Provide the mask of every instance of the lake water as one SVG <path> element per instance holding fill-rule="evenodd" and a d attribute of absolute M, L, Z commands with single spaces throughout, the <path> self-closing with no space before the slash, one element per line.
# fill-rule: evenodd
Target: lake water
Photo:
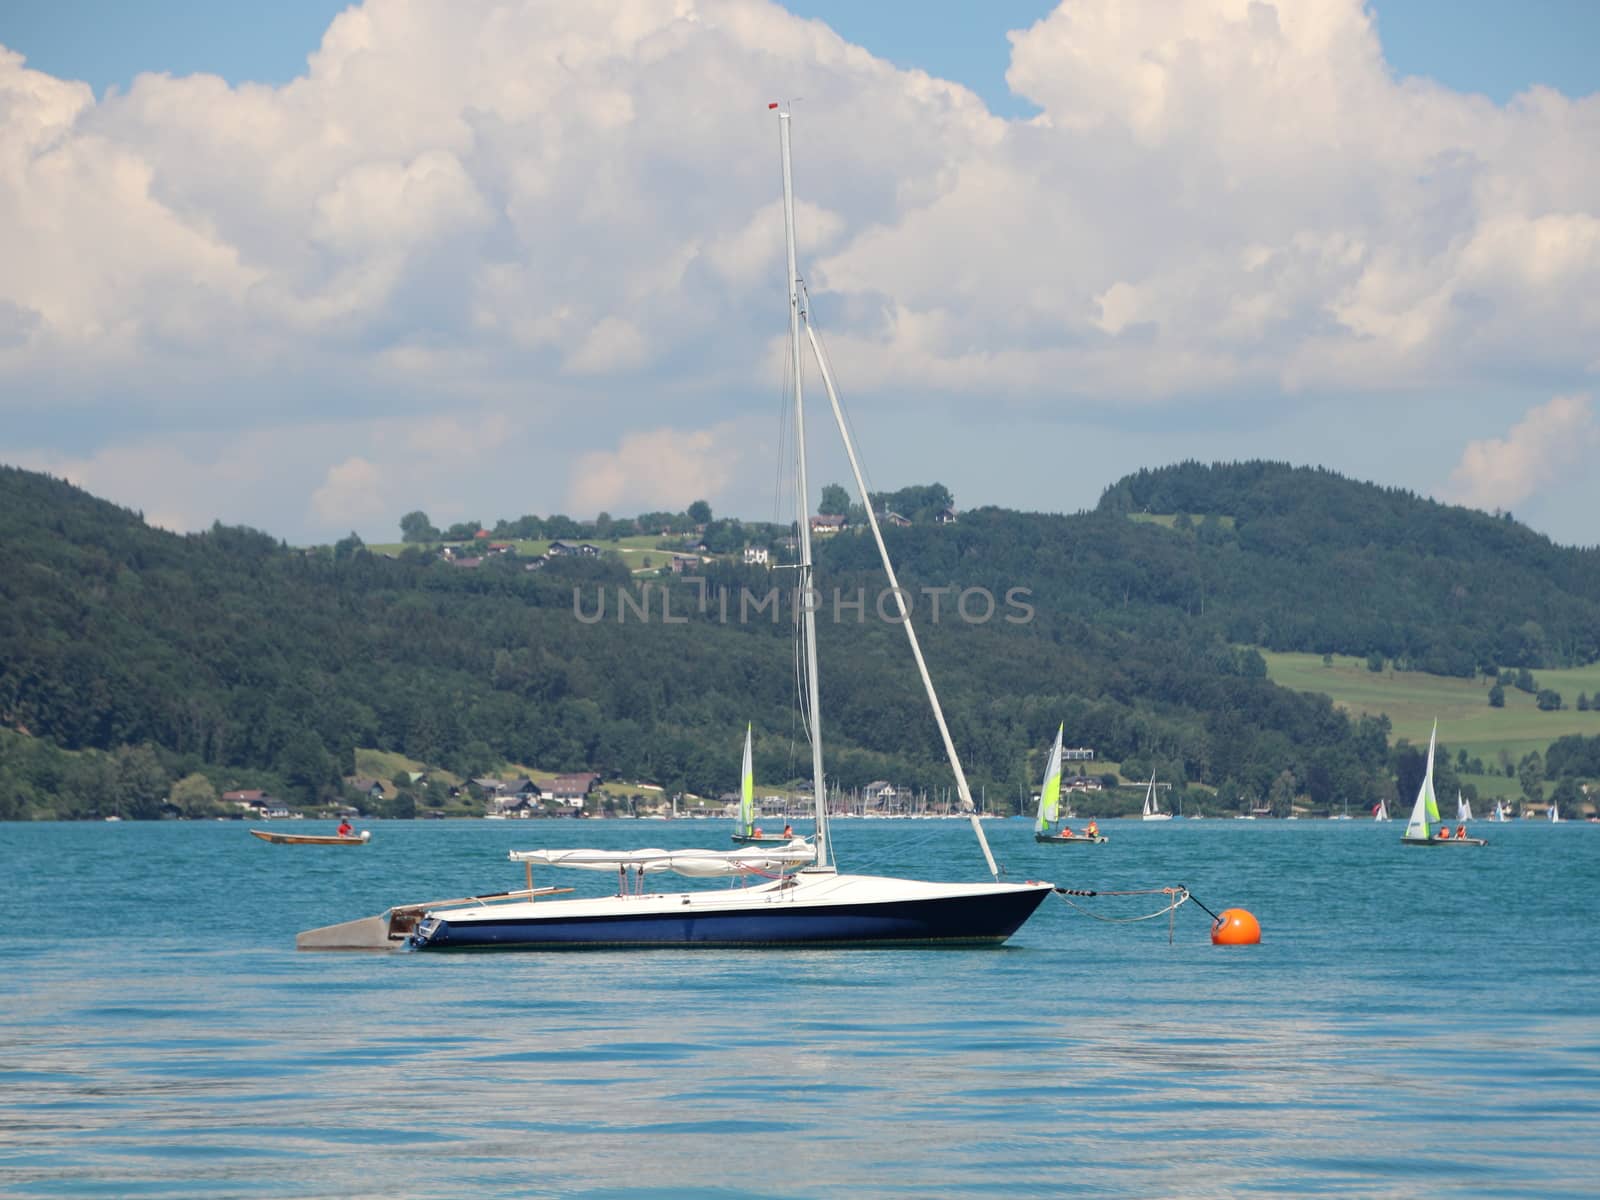
<path fill-rule="evenodd" d="M 1009 875 L 1107 891 L 1186 883 L 1205 905 L 1253 910 L 1265 931 L 1259 947 L 1213 948 L 1201 910 L 1130 925 L 1093 920 L 1053 897 L 1004 949 L 452 955 L 296 953 L 297 930 L 381 911 L 390 904 L 522 886 L 507 848 L 727 844 L 724 822 L 377 822 L 365 848 L 276 847 L 251 839 L 239 823 L 0 825 L 0 884 L 9 906 L 0 945 L 0 1193 L 8 1196 L 337 1197 L 1288 1196 L 1593 1196 L 1600 1192 L 1600 825 L 1478 824 L 1489 848 L 1403 849 L 1399 822 L 1106 821 L 1100 848 L 1035 846 L 1028 821 L 984 823 Z M 979 879 L 984 865 L 965 823 L 844 821 L 834 829 L 846 870 Z M 1155 911 L 1159 896 L 1080 901 L 1105 918 Z M 609 878 L 572 871 L 555 882 L 604 892 Z"/>

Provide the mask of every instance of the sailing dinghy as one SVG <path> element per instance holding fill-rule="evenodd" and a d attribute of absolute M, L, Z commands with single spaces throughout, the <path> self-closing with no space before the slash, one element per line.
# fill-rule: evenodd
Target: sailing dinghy
<path fill-rule="evenodd" d="M 1039 843 L 1085 845 L 1105 843 L 1109 838 L 1098 834 L 1080 833 L 1061 823 L 1059 802 L 1061 784 L 1064 723 L 1060 727 L 1047 763 L 1044 781 L 1041 790 L 1035 828 L 1035 841 Z"/>
<path fill-rule="evenodd" d="M 1487 846 L 1487 840 L 1467 837 L 1451 837 L 1448 827 L 1441 820 L 1434 791 L 1434 768 L 1437 726 L 1435 721 L 1430 738 L 1425 774 L 1401 840 L 1403 844 L 1436 846 L 1453 845 Z"/>
<path fill-rule="evenodd" d="M 731 840 L 739 845 L 786 844 L 792 838 L 779 834 L 765 834 L 757 827 L 754 797 L 752 742 L 752 728 L 748 724 L 742 767 L 739 806 L 736 828 Z"/>
<path fill-rule="evenodd" d="M 799 563 L 795 567 L 799 644 L 803 706 L 811 752 L 816 829 L 813 841 L 721 851 L 514 850 L 509 857 L 525 865 L 531 894 L 533 865 L 617 872 L 620 886 L 615 896 L 549 900 L 536 895 L 497 904 L 431 910 L 418 923 L 408 942 L 416 950 L 690 947 L 838 947 L 1000 944 L 1012 935 L 1054 889 L 1048 882 L 1002 883 L 986 839 L 887 550 L 826 357 L 810 317 L 807 292 L 796 266 L 789 111 L 778 112 L 786 237 L 790 372 L 794 403 Z M 831 850 L 818 683 L 813 568 L 806 469 L 801 328 L 817 363 L 889 585 L 950 764 L 962 810 L 967 814 L 994 881 L 959 883 L 849 874 L 837 870 Z M 644 890 L 646 876 L 662 869 L 682 874 L 764 878 L 755 886 L 653 893 Z"/>

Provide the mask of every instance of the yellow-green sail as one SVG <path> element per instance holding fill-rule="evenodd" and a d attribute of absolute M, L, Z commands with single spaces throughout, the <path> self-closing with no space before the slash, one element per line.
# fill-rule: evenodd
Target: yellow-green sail
<path fill-rule="evenodd" d="M 752 835 L 755 821 L 751 726 L 747 724 L 747 733 L 743 758 L 739 810 L 739 835 L 748 837 Z"/>
<path fill-rule="evenodd" d="M 1059 800 L 1062 769 L 1063 723 L 1059 728 L 1047 766 L 1039 801 L 1036 832 L 1048 833 L 1059 818 Z"/>
<path fill-rule="evenodd" d="M 1402 838 L 1410 841 L 1427 840 L 1432 836 L 1433 828 L 1440 823 L 1440 815 L 1437 806 L 1434 788 L 1434 771 L 1437 725 L 1435 721 L 1430 740 L 1425 774 Z"/>

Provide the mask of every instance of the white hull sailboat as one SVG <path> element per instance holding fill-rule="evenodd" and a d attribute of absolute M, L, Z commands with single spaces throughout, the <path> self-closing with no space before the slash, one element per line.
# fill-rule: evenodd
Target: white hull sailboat
<path fill-rule="evenodd" d="M 1502 823 L 1508 821 L 1507 811 L 1502 801 L 1497 800 L 1495 806 L 1494 812 L 1490 818 L 1491 822 Z"/>
<path fill-rule="evenodd" d="M 799 604 L 804 705 L 811 747 L 816 829 L 813 841 L 721 851 L 513 850 L 527 872 L 526 898 L 427 911 L 408 939 L 413 949 L 545 949 L 611 947 L 792 947 L 998 944 L 1010 937 L 1054 889 L 1047 882 L 1002 883 L 986 839 L 877 521 L 828 363 L 810 319 L 806 291 L 796 266 L 789 112 L 779 112 L 790 315 L 790 365 L 794 397 L 799 560 L 794 595 L 810 600 L 814 587 L 806 466 L 801 341 L 802 329 L 813 351 L 887 578 L 952 769 L 962 811 L 968 814 L 994 882 L 950 883 L 841 873 L 834 865 L 829 831 L 813 602 Z M 617 872 L 619 894 L 601 898 L 549 900 L 535 894 L 531 871 L 535 864 Z M 757 886 L 653 894 L 644 890 L 645 875 L 663 869 L 687 875 L 768 876 Z M 339 939 L 334 926 L 322 940 L 325 947 Z"/>
<path fill-rule="evenodd" d="M 1385 801 L 1380 800 L 1373 810 L 1373 820 L 1379 822 L 1385 822 L 1391 820 Z"/>
<path fill-rule="evenodd" d="M 1168 821 L 1172 820 L 1172 815 L 1161 810 L 1155 794 L 1155 775 L 1151 776 L 1144 799 L 1142 813 L 1142 821 Z"/>
<path fill-rule="evenodd" d="M 1464 798 L 1458 790 L 1458 797 L 1456 819 L 1460 824 L 1473 820 L 1473 815 L 1470 801 Z"/>
<path fill-rule="evenodd" d="M 1035 827 L 1035 841 L 1039 843 L 1085 845 L 1106 843 L 1108 838 L 1098 833 L 1098 827 L 1091 822 L 1092 833 L 1075 831 L 1062 822 L 1059 803 L 1061 783 L 1064 723 L 1060 726 L 1049 758 L 1040 795 Z"/>
<path fill-rule="evenodd" d="M 1405 845 L 1469 845 L 1482 846 L 1487 844 L 1486 840 L 1467 837 L 1451 837 L 1448 827 L 1442 823 L 1434 791 L 1434 769 L 1437 727 L 1436 721 L 1430 737 L 1425 773 L 1401 840 Z"/>

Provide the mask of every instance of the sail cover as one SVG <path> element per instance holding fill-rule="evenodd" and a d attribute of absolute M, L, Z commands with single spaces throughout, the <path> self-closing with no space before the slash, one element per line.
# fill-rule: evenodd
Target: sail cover
<path fill-rule="evenodd" d="M 696 849 L 671 850 L 655 848 L 632 850 L 583 849 L 510 851 L 510 861 L 590 870 L 615 872 L 620 869 L 647 871 L 670 871 L 689 876 L 720 876 L 774 872 L 811 863 L 815 857 L 814 847 L 801 838 L 795 838 L 783 845 L 771 847 L 748 847 L 727 851 Z"/>

